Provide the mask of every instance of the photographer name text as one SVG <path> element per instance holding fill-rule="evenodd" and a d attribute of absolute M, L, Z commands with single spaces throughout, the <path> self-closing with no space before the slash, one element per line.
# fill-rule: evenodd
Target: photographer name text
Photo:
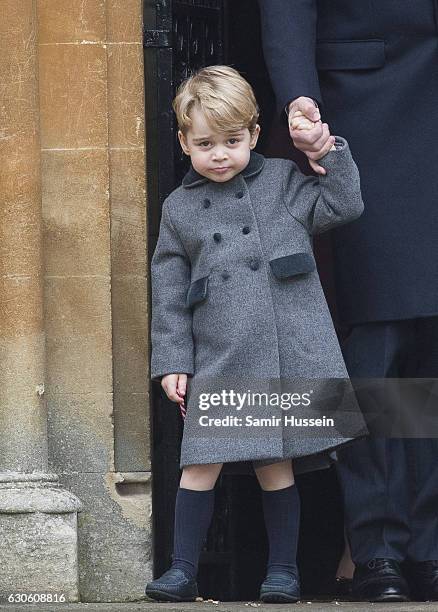
<path fill-rule="evenodd" d="M 282 415 L 281 417 L 274 415 L 262 418 L 251 415 L 247 415 L 244 417 L 240 417 L 233 415 L 227 415 L 223 417 L 210 417 L 206 415 L 202 415 L 199 419 L 199 425 L 205 427 L 278 427 L 282 426 L 295 427 L 335 427 L 334 419 L 329 417 L 323 416 L 319 418 L 308 418 L 296 417 L 293 415 Z"/>

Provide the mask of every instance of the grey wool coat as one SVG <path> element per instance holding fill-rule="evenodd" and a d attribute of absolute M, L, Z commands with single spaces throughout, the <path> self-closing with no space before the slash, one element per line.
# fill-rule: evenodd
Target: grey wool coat
<path fill-rule="evenodd" d="M 208 180 L 191 168 L 181 184 L 164 202 L 158 241 L 151 263 L 152 304 L 151 339 L 152 343 L 151 378 L 157 380 L 168 373 L 188 373 L 186 413 L 181 451 L 180 468 L 192 464 L 251 461 L 256 467 L 293 457 L 295 472 L 325 467 L 334 456 L 333 450 L 363 434 L 363 423 L 358 406 L 349 395 L 348 434 L 331 431 L 327 434 L 284 425 L 283 419 L 291 410 L 275 409 L 280 421 L 253 427 L 246 417 L 267 418 L 275 408 L 246 406 L 240 410 L 223 401 L 200 410 L 200 392 L 231 388 L 249 391 L 284 390 L 292 380 L 315 380 L 314 401 L 321 400 L 330 380 L 349 379 L 316 268 L 312 247 L 312 235 L 355 220 L 363 211 L 359 173 L 346 140 L 336 136 L 335 149 L 318 161 L 328 172 L 322 177 L 305 177 L 292 160 L 268 159 L 252 150 L 248 166 L 229 181 L 221 183 Z M 322 411 L 326 417 L 342 405 L 343 397 L 329 392 Z M 220 418 L 225 415 L 244 418 L 245 423 L 232 427 L 215 422 L 206 426 L 206 417 Z"/>

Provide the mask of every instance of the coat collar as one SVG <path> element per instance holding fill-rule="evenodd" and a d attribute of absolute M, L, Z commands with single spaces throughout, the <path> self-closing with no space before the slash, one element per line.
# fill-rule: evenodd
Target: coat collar
<path fill-rule="evenodd" d="M 251 149 L 249 164 L 240 172 L 241 176 L 246 179 L 259 173 L 263 168 L 265 161 L 265 157 Z M 182 181 L 182 185 L 187 188 L 189 188 L 209 181 L 209 179 L 201 175 L 191 166 L 189 170 Z"/>

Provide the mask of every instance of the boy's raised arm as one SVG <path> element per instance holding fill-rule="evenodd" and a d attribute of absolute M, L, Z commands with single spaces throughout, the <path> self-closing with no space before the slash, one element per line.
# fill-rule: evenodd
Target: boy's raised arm
<path fill-rule="evenodd" d="M 151 329 L 151 341 L 152 345 L 151 366 L 151 378 L 157 380 L 168 373 L 184 373 L 192 375 L 194 371 L 194 352 L 192 330 L 192 316 L 191 309 L 185 306 L 186 295 L 190 282 L 190 262 L 180 238 L 173 225 L 166 201 L 163 206 L 158 240 L 151 263 L 152 310 Z"/>
<path fill-rule="evenodd" d="M 290 162 L 290 168 L 284 180 L 284 198 L 286 206 L 293 217 L 302 223 L 310 234 L 318 234 L 335 227 L 354 220 L 360 216 L 364 209 L 361 193 L 359 171 L 352 157 L 348 143 L 344 138 L 336 136 L 335 145 L 336 150 L 330 151 L 317 161 L 328 173 L 317 177 L 303 175 L 294 162 Z"/>

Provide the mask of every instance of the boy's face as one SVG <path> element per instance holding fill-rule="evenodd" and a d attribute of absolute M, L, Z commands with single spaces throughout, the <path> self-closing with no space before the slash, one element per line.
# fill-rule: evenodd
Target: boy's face
<path fill-rule="evenodd" d="M 241 129 L 228 133 L 216 131 L 210 127 L 201 111 L 195 107 L 190 114 L 192 125 L 185 135 L 180 130 L 178 134 L 179 140 L 184 152 L 191 157 L 193 168 L 200 174 L 215 182 L 225 182 L 233 178 L 247 166 L 250 158 L 250 150 L 256 146 L 260 129 L 258 124 L 252 136 L 247 128 Z"/>

